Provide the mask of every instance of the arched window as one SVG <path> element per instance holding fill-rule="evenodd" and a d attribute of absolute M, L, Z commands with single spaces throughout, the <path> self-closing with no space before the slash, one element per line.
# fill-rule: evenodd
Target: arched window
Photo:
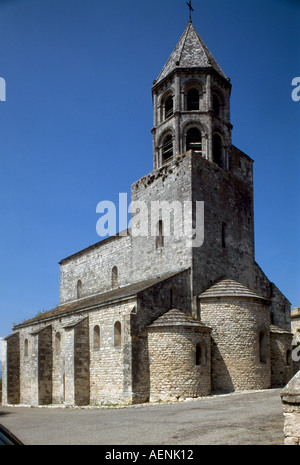
<path fill-rule="evenodd" d="M 290 349 L 288 349 L 286 353 L 286 366 L 289 367 L 291 366 L 292 362 L 291 363 L 292 359 L 292 354 Z"/>
<path fill-rule="evenodd" d="M 157 225 L 156 245 L 156 248 L 160 248 L 164 246 L 164 238 L 163 225 L 163 221 L 161 220 L 160 219 Z"/>
<path fill-rule="evenodd" d="M 261 363 L 266 363 L 267 361 L 267 344 L 265 331 L 260 331 L 259 336 L 259 358 Z"/>
<path fill-rule="evenodd" d="M 172 309 L 174 304 L 173 305 L 174 296 L 173 289 L 171 288 L 169 293 L 170 301 L 170 309 Z"/>
<path fill-rule="evenodd" d="M 117 288 L 118 286 L 118 269 L 115 265 L 112 270 L 112 288 Z"/>
<path fill-rule="evenodd" d="M 28 339 L 25 339 L 24 344 L 24 355 L 27 356 L 29 355 L 29 344 Z"/>
<path fill-rule="evenodd" d="M 116 321 L 114 325 L 114 346 L 116 347 L 120 347 L 121 345 L 121 323 L 118 321 Z"/>
<path fill-rule="evenodd" d="M 213 94 L 213 109 L 214 113 L 218 116 L 220 115 L 220 102 L 219 97 L 215 94 Z"/>
<path fill-rule="evenodd" d="M 205 366 L 206 364 L 206 352 L 205 345 L 201 342 L 199 342 L 196 346 L 196 359 L 195 361 L 197 366 Z"/>
<path fill-rule="evenodd" d="M 187 95 L 187 111 L 199 110 L 199 90 L 195 88 L 191 88 L 193 89 L 188 90 Z"/>
<path fill-rule="evenodd" d="M 227 227 L 226 223 L 222 223 L 222 248 L 226 248 L 226 231 Z"/>
<path fill-rule="evenodd" d="M 77 285 L 77 297 L 78 299 L 82 297 L 82 284 L 81 280 L 78 280 Z"/>
<path fill-rule="evenodd" d="M 223 150 L 222 146 L 222 144 L 223 146 L 221 137 L 219 134 L 215 133 L 213 136 L 213 160 L 218 166 L 222 167 L 222 154 Z"/>
<path fill-rule="evenodd" d="M 97 325 L 95 325 L 93 331 L 93 346 L 95 350 L 100 349 L 100 327 Z"/>
<path fill-rule="evenodd" d="M 168 134 L 164 139 L 162 145 L 162 155 L 163 163 L 168 161 L 169 159 L 173 157 L 173 138 L 171 134 Z"/>
<path fill-rule="evenodd" d="M 201 135 L 200 131 L 196 128 L 192 128 L 187 131 L 186 140 L 186 151 L 193 150 L 193 151 L 198 153 L 202 153 L 202 144 Z"/>
<path fill-rule="evenodd" d="M 60 332 L 56 332 L 55 337 L 55 350 L 56 354 L 59 354 L 61 351 L 61 336 Z"/>
<path fill-rule="evenodd" d="M 166 119 L 172 115 L 173 113 L 173 97 L 174 96 L 170 95 L 164 100 L 164 119 Z"/>

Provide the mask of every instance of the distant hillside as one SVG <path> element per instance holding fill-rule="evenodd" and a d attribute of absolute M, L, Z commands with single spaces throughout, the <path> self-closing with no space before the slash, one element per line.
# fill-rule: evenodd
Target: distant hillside
<path fill-rule="evenodd" d="M 2 377 L 2 362 L 0 359 L 0 380 Z"/>

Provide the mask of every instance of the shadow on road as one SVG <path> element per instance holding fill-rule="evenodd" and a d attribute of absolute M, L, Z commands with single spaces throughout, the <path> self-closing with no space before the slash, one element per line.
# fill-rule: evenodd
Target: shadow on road
<path fill-rule="evenodd" d="M 3 416 L 8 415 L 14 412 L 5 411 L 1 411 L 0 409 L 0 416 Z"/>

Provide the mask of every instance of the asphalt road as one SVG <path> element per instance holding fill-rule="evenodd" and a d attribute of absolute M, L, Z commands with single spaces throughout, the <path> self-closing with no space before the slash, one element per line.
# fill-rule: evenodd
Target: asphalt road
<path fill-rule="evenodd" d="M 171 404 L 147 404 L 122 408 L 52 408 L 0 407 L 0 422 L 28 445 L 171 445 L 283 445 L 283 412 L 280 396 L 280 389 L 268 390 L 226 394 Z"/>

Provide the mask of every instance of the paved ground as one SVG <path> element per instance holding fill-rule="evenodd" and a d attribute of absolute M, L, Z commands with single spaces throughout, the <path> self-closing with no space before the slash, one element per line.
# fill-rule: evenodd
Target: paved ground
<path fill-rule="evenodd" d="M 147 404 L 122 408 L 82 408 L 78 409 L 64 408 L 46 408 L 0 407 L 0 422 L 18 436 L 25 444 L 32 445 L 249 445 L 283 445 L 283 412 L 280 396 L 280 389 L 269 390 L 218 395 L 200 399 L 170 404 Z"/>

